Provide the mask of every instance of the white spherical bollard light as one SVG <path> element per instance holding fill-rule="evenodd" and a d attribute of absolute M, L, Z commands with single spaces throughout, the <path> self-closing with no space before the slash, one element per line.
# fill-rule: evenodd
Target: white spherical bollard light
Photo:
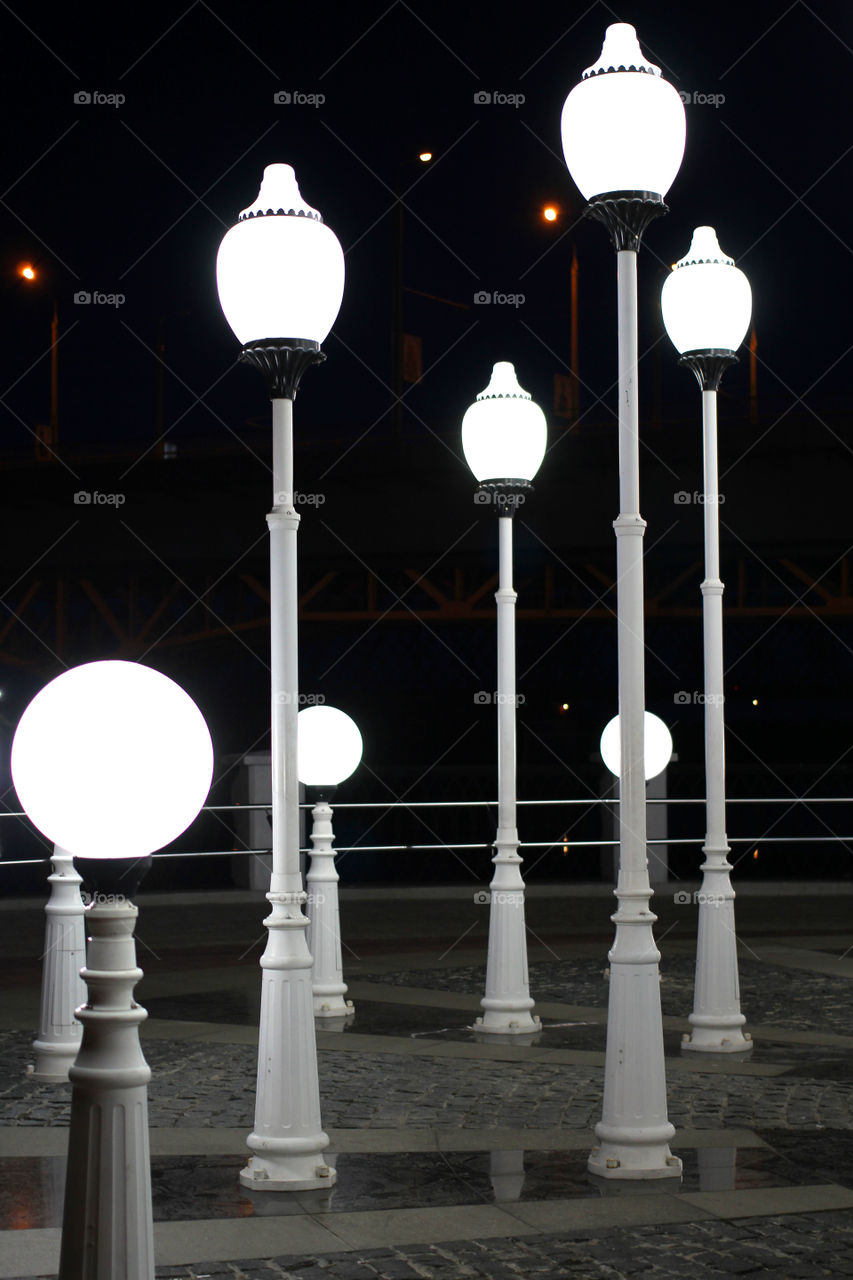
<path fill-rule="evenodd" d="M 167 676 L 136 663 L 106 660 L 71 669 L 48 684 L 27 707 L 15 732 L 11 760 L 13 781 L 22 807 L 38 830 L 80 860 L 79 868 L 93 890 L 85 914 L 89 932 L 87 963 L 81 974 L 89 987 L 89 1001 L 77 1011 L 84 1030 L 79 1054 L 68 1075 L 73 1086 L 59 1276 L 61 1280 L 114 1280 L 119 1275 L 138 1280 L 154 1280 L 154 1262 L 146 1088 L 151 1073 L 141 1051 L 137 1026 L 148 1015 L 133 1000 L 133 989 L 142 975 L 136 964 L 133 932 L 138 912 L 131 899 L 150 862 L 150 853 L 178 837 L 194 819 L 209 793 L 214 753 L 206 723 L 192 699 Z"/>
<path fill-rule="evenodd" d="M 658 776 L 668 765 L 672 756 L 673 744 L 672 736 L 665 722 L 651 712 L 644 711 L 644 774 L 646 782 Z M 612 774 L 619 777 L 621 772 L 621 724 L 620 717 L 617 713 L 608 723 L 602 733 L 600 741 L 600 751 L 605 765 Z"/>
<path fill-rule="evenodd" d="M 332 808 L 328 801 L 337 786 L 356 770 L 362 758 L 363 740 L 355 722 L 343 712 L 326 704 L 306 708 L 298 713 L 298 768 L 300 780 L 313 795 L 310 866 L 306 877 L 309 909 L 308 947 L 313 959 L 312 984 L 314 1016 L 325 1019 L 346 1018 L 354 1012 L 354 1006 L 346 997 L 347 987 L 343 980 L 338 887 L 339 878 L 334 862 Z"/>

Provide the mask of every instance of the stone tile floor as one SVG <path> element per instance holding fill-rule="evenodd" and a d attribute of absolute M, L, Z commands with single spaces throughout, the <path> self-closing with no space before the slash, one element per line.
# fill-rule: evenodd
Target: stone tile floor
<path fill-rule="evenodd" d="M 274 1214 L 282 1214 L 281 1247 L 252 1254 L 223 1250 L 205 1262 L 204 1238 L 195 1237 L 178 1265 L 158 1266 L 157 1280 L 223 1280 L 461 1278 L 556 1280 L 561 1277 L 780 1276 L 853 1276 L 853 1047 L 838 1038 L 853 1035 L 853 975 L 834 963 L 846 946 L 826 940 L 826 973 L 815 968 L 814 952 L 792 953 L 787 967 L 761 959 L 761 946 L 741 958 L 742 1001 L 757 1037 L 749 1065 L 723 1059 L 685 1061 L 678 1055 L 678 1030 L 667 1028 L 669 1117 L 685 1135 L 683 1182 L 669 1180 L 656 1196 L 632 1187 L 624 1196 L 604 1198 L 585 1178 L 591 1126 L 600 1118 L 607 961 L 581 953 L 560 961 L 533 956 L 530 987 L 536 999 L 589 1008 L 589 1015 L 554 1019 L 528 1050 L 473 1043 L 467 1012 L 447 1003 L 453 993 L 481 995 L 485 969 L 460 949 L 458 966 L 369 961 L 359 966 L 359 980 L 372 997 L 357 996 L 356 1017 L 340 1036 L 322 1035 L 318 1054 L 324 1125 L 337 1133 L 339 1186 L 324 1198 L 277 1196 Z M 238 971 L 220 990 L 197 958 L 184 972 L 162 979 L 150 1000 L 144 1050 L 153 1072 L 148 1098 L 151 1130 L 175 1133 L 180 1151 L 152 1158 L 156 1222 L 191 1229 L 217 1219 L 244 1223 L 268 1211 L 241 1195 L 235 1176 L 245 1156 L 240 1138 L 227 1156 L 199 1155 L 197 1135 L 250 1131 L 253 1115 L 257 1048 L 250 1042 L 257 1009 L 257 969 Z M 53 1275 L 45 1266 L 12 1268 L 11 1237 L 43 1237 L 41 1258 L 61 1213 L 63 1127 L 68 1123 L 70 1087 L 40 1085 L 27 1078 L 38 992 L 34 986 L 29 1016 L 0 1030 L 0 1279 L 24 1280 Z M 287 1252 L 287 1221 L 357 1224 L 376 1209 L 386 1216 L 383 1246 L 347 1245 L 345 1226 L 333 1245 L 300 1255 Z M 683 1019 L 692 998 L 693 958 L 684 947 L 665 956 L 662 972 L 663 1014 Z M 3 1135 L 34 1133 L 55 1143 L 54 1154 L 3 1153 Z M 401 1227 L 403 1213 L 442 1214 L 451 1207 L 469 1216 L 443 1228 L 440 1218 Z M 486 1208 L 518 1214 L 496 1235 L 476 1228 Z M 526 1144 L 490 1155 L 493 1137 L 512 1129 L 528 1134 Z M 465 1149 L 425 1150 L 413 1139 L 427 1132 L 446 1144 L 474 1142 Z M 726 1144 L 734 1128 L 754 1135 L 745 1147 Z M 418 989 L 384 1002 L 381 986 Z M 23 1204 L 26 1232 L 9 1228 Z M 758 1036 L 763 1023 L 777 1029 L 771 1039 Z"/>

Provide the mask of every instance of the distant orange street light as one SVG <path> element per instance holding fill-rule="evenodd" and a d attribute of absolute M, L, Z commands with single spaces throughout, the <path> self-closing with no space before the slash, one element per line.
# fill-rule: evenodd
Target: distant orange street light
<path fill-rule="evenodd" d="M 428 151 L 424 151 L 419 154 L 419 160 L 424 163 L 428 163 L 432 158 L 432 153 Z"/>
<path fill-rule="evenodd" d="M 22 263 L 18 269 L 18 274 L 23 278 L 27 280 L 32 281 L 36 279 L 36 272 L 33 266 L 28 263 Z"/>
<path fill-rule="evenodd" d="M 545 206 L 542 211 L 542 215 L 545 221 L 550 222 L 555 222 L 558 216 L 558 211 L 556 207 L 551 205 Z"/>

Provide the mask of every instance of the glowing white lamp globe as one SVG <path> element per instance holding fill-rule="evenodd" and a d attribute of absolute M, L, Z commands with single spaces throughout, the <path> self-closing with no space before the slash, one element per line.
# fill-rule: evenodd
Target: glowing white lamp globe
<path fill-rule="evenodd" d="M 661 76 L 660 68 L 647 61 L 641 51 L 634 27 L 623 22 L 608 26 L 599 61 L 584 71 L 581 82 L 572 89 L 563 107 L 561 128 L 564 156 L 572 177 L 586 200 L 613 192 L 644 192 L 664 197 L 678 172 L 684 152 L 686 128 L 684 105 L 676 89 Z"/>
<path fill-rule="evenodd" d="M 336 708 L 324 704 L 306 708 L 299 712 L 297 720 L 298 777 L 306 786 L 329 787 L 337 786 L 353 773 L 361 761 L 363 749 L 362 736 L 354 721 L 345 713 Z"/>
<path fill-rule="evenodd" d="M 222 239 L 217 260 L 217 281 L 220 303 L 227 320 L 241 344 L 268 339 L 302 339 L 322 343 L 329 332 L 341 306 L 345 273 L 343 252 L 337 237 L 323 222 L 320 213 L 302 200 L 293 168 L 285 163 L 266 166 L 257 200 L 239 214 L 239 220 Z"/>
<path fill-rule="evenodd" d="M 665 769 L 671 759 L 673 748 L 673 741 L 669 730 L 665 722 L 652 713 L 644 711 L 644 772 L 646 782 L 655 777 Z M 619 778 L 621 771 L 620 718 L 618 714 L 610 720 L 603 730 L 600 741 L 600 750 L 603 761 L 610 772 Z"/>
<path fill-rule="evenodd" d="M 478 482 L 508 480 L 532 481 L 542 462 L 547 444 L 547 425 L 543 411 L 519 385 L 513 363 L 498 362 L 494 365 L 489 386 L 480 393 L 464 415 L 462 426 L 462 444 L 466 461 Z"/>
<path fill-rule="evenodd" d="M 209 792 L 213 769 L 213 748 L 205 719 L 190 696 L 167 676 L 132 661 L 98 661 L 70 669 L 46 685 L 27 706 L 15 732 L 11 755 L 12 778 L 21 806 L 38 830 L 72 855 L 89 858 L 143 858 L 174 840 L 194 821 Z"/>
<path fill-rule="evenodd" d="M 752 310 L 752 296 L 748 278 L 720 248 L 714 228 L 704 226 L 695 228 L 689 251 L 674 267 L 664 283 L 661 300 L 664 325 L 671 340 L 680 354 L 712 350 L 734 352 L 741 344 L 749 327 Z"/>

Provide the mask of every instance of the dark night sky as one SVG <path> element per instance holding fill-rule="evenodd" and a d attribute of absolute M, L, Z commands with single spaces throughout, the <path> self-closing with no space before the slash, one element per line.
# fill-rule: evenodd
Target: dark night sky
<path fill-rule="evenodd" d="M 523 15 L 486 4 L 209 5 L 200 0 L 188 6 L 134 6 L 131 21 L 116 23 L 114 7 L 92 5 L 58 15 L 2 13 L 6 129 L 1 241 L 7 282 L 5 363 L 11 390 L 2 428 L 5 447 L 20 445 L 23 425 L 44 414 L 46 364 L 24 371 L 45 351 L 46 308 L 8 279 L 19 257 L 34 257 L 47 269 L 61 307 L 63 440 L 143 440 L 152 432 L 153 378 L 150 347 L 162 316 L 167 349 L 166 412 L 170 421 L 189 408 L 172 439 L 222 434 L 224 427 L 192 398 L 216 383 L 208 404 L 231 425 L 264 410 L 262 391 L 245 371 L 223 378 L 236 346 L 218 308 L 214 282 L 215 253 L 223 231 L 254 194 L 265 162 L 291 161 L 308 200 L 319 207 L 347 251 L 347 288 L 326 368 L 300 406 L 302 428 L 369 426 L 387 405 L 393 184 L 398 167 L 408 187 L 405 284 L 467 304 L 479 288 L 525 294 L 525 306 L 460 311 L 408 295 L 404 324 L 423 337 L 425 366 L 437 368 L 411 395 L 412 410 L 432 423 L 455 424 L 498 355 L 514 358 L 527 385 L 548 405 L 553 374 L 567 355 L 569 245 L 574 234 L 581 263 L 582 376 L 598 395 L 612 379 L 613 272 L 606 237 L 589 221 L 571 230 L 583 205 L 563 165 L 559 136 L 560 106 L 582 69 L 597 57 L 605 24 L 618 18 L 635 22 L 645 50 L 684 92 L 725 96 L 721 105 L 689 104 L 686 158 L 669 196 L 671 215 L 647 233 L 641 284 L 645 342 L 652 341 L 661 269 L 684 253 L 696 222 L 710 222 L 753 282 L 765 394 L 815 390 L 822 400 L 841 393 L 849 377 L 847 313 L 850 71 L 853 67 L 853 12 L 847 4 L 717 5 L 700 19 L 667 3 L 642 3 L 623 13 L 605 4 L 542 6 Z M 122 308 L 74 308 L 71 298 L 78 288 L 126 295 Z M 525 95 L 522 106 L 476 106 L 473 94 L 481 90 Z M 274 104 L 279 89 L 326 95 L 321 107 Z M 79 90 L 126 95 L 122 106 L 74 104 Z M 537 213 L 546 198 L 559 202 L 564 215 L 556 228 L 543 225 Z M 681 395 L 685 377 L 665 358 L 665 386 Z M 419 171 L 414 155 L 426 145 L 437 155 L 429 172 Z"/>
<path fill-rule="evenodd" d="M 322 369 L 307 374 L 296 405 L 298 474 L 326 489 L 329 532 L 304 519 L 300 555 L 308 571 L 351 554 L 374 567 L 399 554 L 423 570 L 458 538 L 460 556 L 491 572 L 494 528 L 472 517 L 469 474 L 455 459 L 461 417 L 498 358 L 514 360 L 521 382 L 550 414 L 554 374 L 568 367 L 571 245 L 579 258 L 583 431 L 560 438 L 538 480 L 534 532 L 519 530 L 519 566 L 611 544 L 616 501 L 614 260 L 603 229 L 588 220 L 563 162 L 559 131 L 561 104 L 584 68 L 597 58 L 606 24 L 632 21 L 646 53 L 683 94 L 718 98 L 688 103 L 686 160 L 667 197 L 671 212 L 648 230 L 640 260 L 640 375 L 644 422 L 657 413 L 672 430 L 645 444 L 642 511 L 649 523 L 647 555 L 672 556 L 675 574 L 701 554 L 701 512 L 673 509 L 672 489 L 693 489 L 700 473 L 698 394 L 661 331 L 658 300 L 664 273 L 687 250 L 694 225 L 710 222 L 752 283 L 759 348 L 760 426 L 747 422 L 747 360 L 728 373 L 721 402 L 721 465 L 730 471 L 723 556 L 741 542 L 762 559 L 769 543 L 801 548 L 827 538 L 826 564 L 845 549 L 852 440 L 846 406 L 851 375 L 850 86 L 853 75 L 853 8 L 847 3 L 721 3 L 702 9 L 645 0 L 624 11 L 603 3 L 500 7 L 478 2 L 321 5 L 196 2 L 188 6 L 2 7 L 4 147 L 0 208 L 4 369 L 0 377 L 0 454 L 10 462 L 2 482 L 9 601 L 42 565 L 140 557 L 139 542 L 108 527 L 109 515 L 71 509 L 72 490 L 93 485 L 98 458 L 141 459 L 155 438 L 155 339 L 160 325 L 165 345 L 164 425 L 181 461 L 167 478 L 147 461 L 134 470 L 122 519 L 171 565 L 205 557 L 224 568 L 264 535 L 268 402 L 259 377 L 236 363 L 237 344 L 219 309 L 213 269 L 220 238 L 256 193 L 265 164 L 291 162 L 307 201 L 319 208 L 345 248 L 348 284 Z M 409 708 L 377 678 L 413 660 L 381 626 L 344 661 L 352 637 L 326 626 L 302 640 L 304 685 L 335 663 L 328 700 L 351 698 L 371 721 L 379 765 L 426 737 L 423 709 Z M 598 698 L 570 749 L 588 762 L 590 726 L 615 711 L 615 625 L 605 631 L 519 633 L 524 663 L 557 644 L 535 671 L 544 688 Z M 404 279 L 407 287 L 465 304 L 464 310 L 406 293 L 404 328 L 422 338 L 425 378 L 406 395 L 406 450 L 382 449 L 388 439 L 394 183 L 406 191 Z M 262 730 L 267 713 L 262 665 L 236 677 L 237 646 L 209 670 L 219 705 L 205 708 L 228 751 L 246 749 Z M 445 725 L 432 719 L 424 769 L 470 720 L 472 677 L 440 667 L 441 647 L 424 633 L 418 671 L 433 688 L 456 678 Z M 48 415 L 50 298 L 60 309 L 60 455 L 74 467 L 10 467 L 33 453 L 31 428 Z M 695 625 L 687 667 L 677 659 L 690 646 L 656 634 L 667 667 L 649 659 L 649 703 L 672 706 L 673 682 L 701 681 L 701 638 Z M 252 446 L 236 467 L 233 494 L 222 481 L 207 503 L 189 460 L 201 451 L 239 450 L 241 440 Z M 814 624 L 796 671 L 828 671 L 824 643 L 844 676 L 853 636 L 837 644 Z M 493 678 L 493 632 L 444 633 L 477 668 L 477 687 Z M 738 674 L 785 683 L 785 642 L 757 650 Z M 449 760 L 492 762 L 491 719 Z M 472 305 L 477 290 L 525 295 L 521 307 Z M 122 306 L 74 305 L 78 290 L 124 295 Z M 189 657 L 173 674 L 204 699 L 201 677 Z M 42 287 L 28 290 L 14 273 L 25 258 L 41 270 Z M 276 104 L 278 91 L 325 96 L 321 105 Z M 481 91 L 525 97 L 521 105 L 475 103 Z M 125 96 L 121 105 L 74 102 L 80 93 Z M 693 708 L 691 751 L 701 762 L 701 714 Z M 539 217 L 546 201 L 561 208 L 555 227 Z M 436 156 L 425 171 L 416 161 L 423 147 Z M 263 576 L 264 541 L 252 553 Z M 394 707 L 369 712 L 384 693 Z M 769 741 L 780 733 L 769 709 Z"/>

